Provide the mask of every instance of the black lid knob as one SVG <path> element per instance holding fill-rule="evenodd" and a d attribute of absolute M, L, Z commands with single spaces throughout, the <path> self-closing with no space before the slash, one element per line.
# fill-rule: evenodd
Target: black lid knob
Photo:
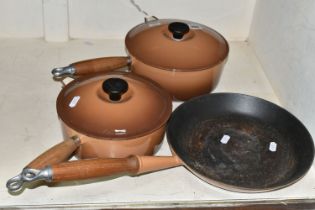
<path fill-rule="evenodd" d="M 106 92 L 109 96 L 110 100 L 115 101 L 119 101 L 124 93 L 127 92 L 128 88 L 128 83 L 124 80 L 120 78 L 111 78 L 104 81 L 102 87 L 105 93 Z"/>
<path fill-rule="evenodd" d="M 173 22 L 171 23 L 170 23 L 168 27 L 169 31 L 173 34 L 173 38 L 176 39 L 182 39 L 185 34 L 189 32 L 189 27 L 186 23 L 180 22 Z"/>

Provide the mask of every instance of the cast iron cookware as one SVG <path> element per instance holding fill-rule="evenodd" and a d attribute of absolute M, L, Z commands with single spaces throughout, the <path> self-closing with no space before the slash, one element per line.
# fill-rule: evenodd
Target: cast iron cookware
<path fill-rule="evenodd" d="M 164 19 L 158 19 L 154 18 L 149 21 L 138 25 L 131 29 L 126 35 L 125 42 L 128 57 L 109 57 L 93 59 L 74 63 L 67 67 L 57 68 L 53 70 L 53 74 L 57 77 L 81 75 L 89 74 L 92 72 L 104 72 L 109 71 L 129 65 L 132 72 L 148 78 L 158 83 L 173 96 L 174 99 L 181 100 L 186 100 L 190 98 L 211 92 L 216 87 L 228 56 L 229 48 L 228 44 L 224 37 L 214 30 L 204 25 L 186 20 Z"/>
<path fill-rule="evenodd" d="M 39 173 L 47 175 L 40 178 L 49 181 L 59 181 L 83 179 L 111 175 L 131 174 L 132 175 L 150 172 L 171 167 L 182 165 L 203 180 L 215 186 L 229 190 L 243 192 L 260 192 L 278 189 L 292 184 L 304 176 L 311 166 L 314 158 L 314 145 L 311 135 L 300 121 L 286 110 L 270 102 L 251 96 L 233 93 L 216 93 L 201 96 L 184 103 L 177 108 L 172 115 L 167 127 L 167 139 L 174 156 L 166 157 L 142 156 L 135 155 L 125 158 L 111 158 L 73 161 L 48 166 Z"/>
<path fill-rule="evenodd" d="M 86 76 L 77 78 L 65 86 L 59 94 L 56 103 L 57 111 L 64 137 L 64 141 L 45 152 L 25 167 L 21 173 L 8 181 L 7 186 L 11 191 L 19 190 L 24 182 L 40 176 L 39 170 L 47 165 L 54 164 L 67 160 L 75 150 L 76 157 L 81 159 L 92 158 L 123 158 L 132 155 L 152 155 L 159 147 L 163 139 L 167 123 L 172 111 L 172 99 L 169 93 L 167 92 L 154 82 L 134 74 L 114 72 L 116 73 L 110 73 Z"/>

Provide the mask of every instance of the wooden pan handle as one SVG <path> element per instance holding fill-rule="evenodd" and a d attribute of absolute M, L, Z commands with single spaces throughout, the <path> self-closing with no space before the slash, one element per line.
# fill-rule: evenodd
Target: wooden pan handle
<path fill-rule="evenodd" d="M 50 169 L 52 176 L 49 180 L 55 182 L 75 180 L 94 178 L 101 177 L 116 175 L 135 175 L 143 173 L 151 172 L 172 167 L 178 166 L 182 164 L 180 160 L 176 156 L 166 157 L 142 156 L 131 156 L 127 158 L 117 158 L 81 160 L 62 163 L 56 165 L 52 165 Z"/>
<path fill-rule="evenodd" d="M 41 169 L 46 166 L 59 163 L 69 159 L 72 153 L 77 149 L 80 144 L 80 142 L 78 138 L 72 138 L 74 139 L 69 139 L 62 142 L 54 146 L 40 155 L 27 165 L 26 168 L 39 169 Z"/>
<path fill-rule="evenodd" d="M 95 159 L 81 160 L 61 163 L 57 165 L 51 165 L 52 175 L 52 181 L 58 182 L 62 181 L 77 180 L 93 178 L 114 175 L 133 174 L 137 172 L 138 166 L 138 161 L 133 157 L 128 158 L 124 158 L 100 159 Z"/>
<path fill-rule="evenodd" d="M 78 76 L 85 75 L 93 73 L 106 72 L 112 71 L 120 68 L 128 66 L 129 62 L 129 57 L 101 57 L 103 58 L 99 58 L 81 61 L 74 63 L 73 63 L 69 66 L 73 66 L 75 68 L 75 72 L 74 75 Z"/>
<path fill-rule="evenodd" d="M 50 164 L 56 164 L 64 161 L 70 158 L 71 154 L 77 149 L 80 144 L 80 140 L 75 137 L 72 138 L 64 141 L 54 146 L 48 150 L 43 153 L 31 162 L 23 169 L 21 173 L 13 177 L 7 181 L 6 185 L 9 191 L 14 192 L 20 190 L 25 182 L 32 182 L 38 180 L 49 180 L 50 176 L 50 173 L 45 173 Z"/>

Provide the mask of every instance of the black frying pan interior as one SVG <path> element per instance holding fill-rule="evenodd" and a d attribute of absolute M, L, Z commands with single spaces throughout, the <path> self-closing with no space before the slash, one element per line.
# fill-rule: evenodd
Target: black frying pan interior
<path fill-rule="evenodd" d="M 170 146 L 190 170 L 209 183 L 215 183 L 221 187 L 232 190 L 249 191 L 264 191 L 276 189 L 289 185 L 303 176 L 311 166 L 314 156 L 314 145 L 310 134 L 300 121 L 284 109 L 272 103 L 255 97 L 232 93 L 216 93 L 195 98 L 183 104 L 175 110 L 168 125 L 167 133 Z"/>

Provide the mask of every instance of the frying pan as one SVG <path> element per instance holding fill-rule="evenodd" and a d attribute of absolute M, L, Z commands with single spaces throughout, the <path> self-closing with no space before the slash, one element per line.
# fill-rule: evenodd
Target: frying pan
<path fill-rule="evenodd" d="M 173 113 L 167 127 L 167 137 L 173 156 L 167 157 L 141 156 L 131 156 L 127 158 L 97 159 L 73 161 L 48 166 L 39 172 L 40 178 L 49 181 L 59 181 L 83 179 L 111 175 L 118 175 L 127 174 L 134 175 L 181 165 L 185 167 L 198 177 L 210 184 L 229 190 L 243 192 L 263 192 L 282 188 L 291 184 L 302 178 L 311 166 L 314 158 L 314 145 L 311 135 L 300 121 L 286 110 L 265 100 L 251 96 L 232 93 L 217 93 L 197 97 L 180 105 Z"/>

